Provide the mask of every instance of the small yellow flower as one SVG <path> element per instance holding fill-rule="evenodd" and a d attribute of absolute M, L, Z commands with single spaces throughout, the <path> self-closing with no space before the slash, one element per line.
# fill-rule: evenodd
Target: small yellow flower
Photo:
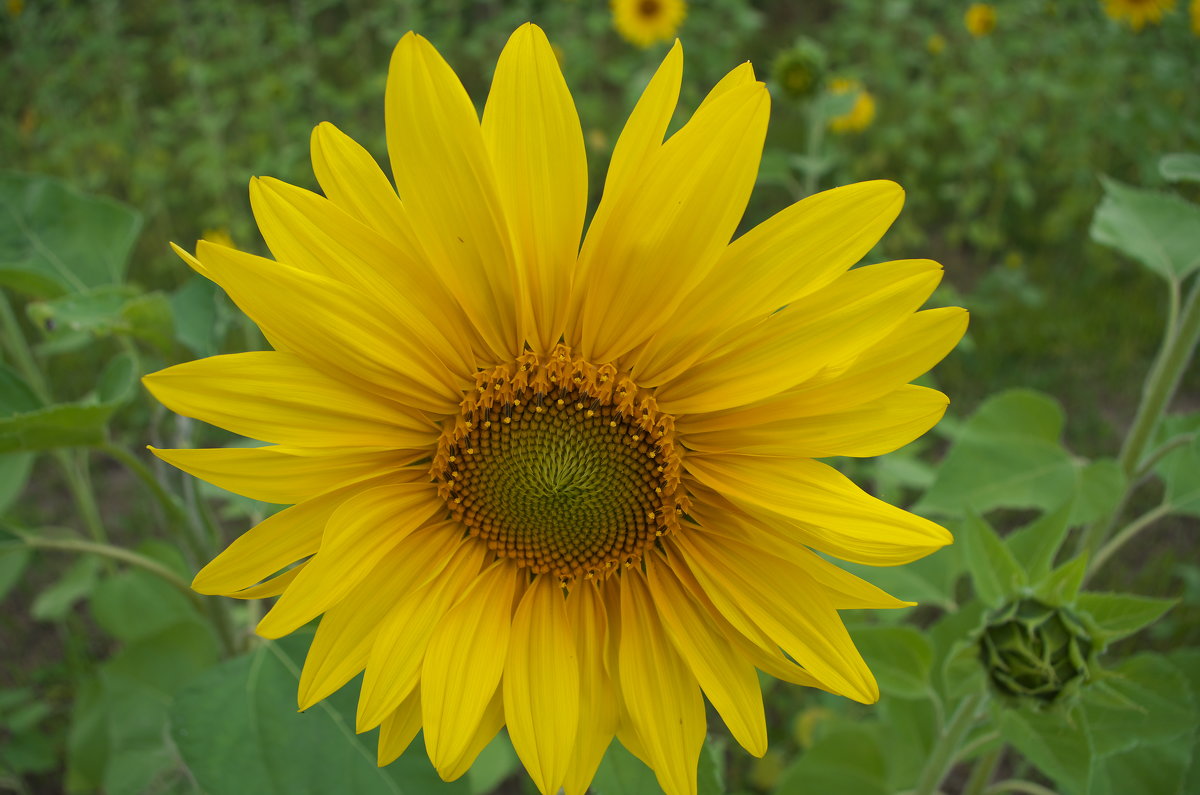
<path fill-rule="evenodd" d="M 224 228 L 205 229 L 202 235 L 202 239 L 208 242 L 229 248 L 236 248 L 234 243 L 228 230 Z"/>
<path fill-rule="evenodd" d="M 659 41 L 668 41 L 674 38 L 686 15 L 687 7 L 685 0 L 610 0 L 610 4 L 615 28 L 621 36 L 629 42 L 640 47 L 647 47 Z"/>
<path fill-rule="evenodd" d="M 983 37 L 992 33 L 996 26 L 997 14 L 994 6 L 984 3 L 973 3 L 964 14 L 964 24 L 969 33 L 975 37 Z"/>
<path fill-rule="evenodd" d="M 24 0 L 8 0 L 6 5 L 8 14 L 14 18 L 18 16 L 23 12 L 24 6 Z"/>
<path fill-rule="evenodd" d="M 1190 20 L 1191 30 L 1194 35 L 1200 36 L 1200 0 L 1193 0 L 1190 4 Z"/>
<path fill-rule="evenodd" d="M 946 47 L 946 40 L 940 33 L 933 33 L 926 39 L 926 48 L 929 53 L 934 56 L 938 56 L 942 54 Z"/>
<path fill-rule="evenodd" d="M 1165 13 L 1174 9 L 1177 0 L 1103 0 L 1103 6 L 1105 14 L 1112 19 L 1128 26 L 1136 32 L 1141 30 L 1147 23 L 1160 24 Z M 1193 2 L 1193 30 L 1196 26 L 1195 17 L 1195 2 Z"/>
<path fill-rule="evenodd" d="M 830 92 L 834 95 L 841 95 L 854 93 L 856 96 L 854 104 L 848 112 L 830 119 L 829 124 L 830 130 L 836 133 L 860 132 L 869 127 L 875 117 L 876 105 L 873 95 L 863 87 L 859 81 L 846 78 L 838 78 L 831 81 L 830 86 Z"/>

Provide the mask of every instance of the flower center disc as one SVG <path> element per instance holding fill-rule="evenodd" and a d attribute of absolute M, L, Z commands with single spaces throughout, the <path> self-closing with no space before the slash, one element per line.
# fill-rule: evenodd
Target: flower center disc
<path fill-rule="evenodd" d="M 561 344 L 545 358 L 527 352 L 514 363 L 477 374 L 477 388 L 463 400 L 454 427 L 444 430 L 430 471 L 453 515 L 497 553 L 537 572 L 554 572 L 562 578 L 604 576 L 631 565 L 663 535 L 676 528 L 686 499 L 679 485 L 680 460 L 674 441 L 674 418 L 657 410 L 653 397 L 640 395 L 636 385 L 609 365 L 596 368 Z"/>

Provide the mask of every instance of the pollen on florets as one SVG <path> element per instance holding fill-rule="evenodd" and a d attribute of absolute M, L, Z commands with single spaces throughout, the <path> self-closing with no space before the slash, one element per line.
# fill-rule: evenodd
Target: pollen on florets
<path fill-rule="evenodd" d="M 463 397 L 459 414 L 445 425 L 429 471 L 453 516 L 497 553 L 536 573 L 551 572 L 564 579 L 606 577 L 638 562 L 660 537 L 679 529 L 679 518 L 687 509 L 687 496 L 680 483 L 681 464 L 673 417 L 660 411 L 653 397 L 610 364 L 594 365 L 560 344 L 544 357 L 528 351 L 514 361 L 477 373 L 475 388 Z"/>

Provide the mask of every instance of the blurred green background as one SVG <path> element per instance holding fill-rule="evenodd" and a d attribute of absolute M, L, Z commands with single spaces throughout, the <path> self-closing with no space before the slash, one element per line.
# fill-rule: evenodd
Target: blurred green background
<path fill-rule="evenodd" d="M 1200 150 L 1200 44 L 1184 4 L 1138 33 L 1106 16 L 1101 2 L 1036 0 L 997 2 L 995 29 L 976 36 L 963 24 L 967 4 L 931 0 L 712 1 L 692 3 L 680 31 L 686 58 L 678 124 L 727 70 L 748 59 L 773 91 L 772 119 L 759 182 L 746 217 L 746 229 L 815 189 L 866 179 L 892 178 L 907 190 L 906 210 L 871 259 L 930 257 L 946 265 L 946 281 L 934 303 L 965 305 L 973 314 L 968 338 L 936 371 L 936 384 L 953 398 L 952 416 L 965 417 L 990 394 L 1017 385 L 1057 396 L 1067 409 L 1066 446 L 1075 455 L 1093 457 L 1114 449 L 1129 424 L 1162 329 L 1163 292 L 1155 276 L 1088 238 L 1093 212 L 1103 194 L 1099 175 L 1153 188 L 1165 185 L 1156 165 L 1162 153 Z M 415 28 L 440 48 L 481 108 L 497 54 L 516 25 L 535 20 L 555 44 L 584 125 L 594 206 L 615 136 L 668 44 L 637 48 L 617 35 L 607 3 L 566 0 L 535 2 L 284 0 L 265 2 L 158 0 L 10 0 L 0 15 L 0 170 L 53 176 L 84 192 L 118 200 L 141 212 L 126 279 L 153 300 L 142 305 L 141 369 L 262 344 L 224 299 L 169 252 L 168 240 L 190 249 L 198 237 L 230 238 L 239 248 L 264 253 L 246 197 L 249 177 L 264 174 L 316 189 L 308 158 L 309 133 L 321 121 L 332 121 L 384 161 L 383 93 L 389 55 L 398 37 Z M 71 609 L 95 585 L 99 571 L 58 559 L 23 579 L 0 572 L 0 598 L 12 587 L 0 624 L 0 703 L 0 747 L 21 733 L 20 759 L 0 758 L 21 775 L 0 782 L 32 792 L 56 792 L 69 749 L 87 748 L 78 710 L 101 697 L 103 678 L 139 674 L 97 666 L 118 645 L 139 639 Z M 1174 622 L 1156 628 L 1158 643 L 1194 642 L 1200 569 L 1179 567 L 1194 548 L 1182 519 L 1106 574 L 1107 584 L 1159 595 L 1190 595 Z M 119 344 L 111 339 L 86 348 L 51 335 L 51 379 L 66 394 L 84 394 Z M 156 514 L 137 499 L 127 475 L 98 467 L 104 515 L 118 518 L 115 540 L 153 539 Z M 23 523 L 72 523 L 56 472 L 42 459 L 12 515 Z M 823 710 L 779 687 L 767 713 L 785 749 L 804 746 Z M 836 79 L 853 79 L 874 101 L 874 113 L 859 130 L 835 133 L 823 122 L 850 107 L 824 90 Z M 774 788 L 784 763 L 777 754 L 759 763 L 735 754 L 723 776 L 748 793 Z M 114 431 L 133 448 L 163 413 L 142 399 L 120 409 Z M 243 528 L 263 507 L 230 504 L 225 513 L 231 529 Z M 1200 407 L 1200 372 L 1186 374 L 1179 404 Z M 34 311 L 21 320 L 31 338 L 43 333 Z M 90 791 L 86 761 L 70 788 Z M 811 93 L 788 69 L 810 69 Z M 1200 185 L 1184 183 L 1182 194 L 1200 199 Z M 145 791 L 176 791 L 172 780 Z M 936 438 L 919 452 L 941 450 Z"/>

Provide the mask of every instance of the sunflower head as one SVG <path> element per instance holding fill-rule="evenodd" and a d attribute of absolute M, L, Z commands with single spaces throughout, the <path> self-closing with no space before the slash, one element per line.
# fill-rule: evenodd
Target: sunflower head
<path fill-rule="evenodd" d="M 1140 32 L 1147 24 L 1157 25 L 1161 23 L 1164 15 L 1175 8 L 1176 0 L 1102 0 L 1104 12 L 1111 19 L 1127 26 L 1136 32 Z"/>
<path fill-rule="evenodd" d="M 384 100 L 391 179 L 364 148 L 327 122 L 314 129 L 310 146 L 321 195 L 266 178 L 251 181 L 251 204 L 273 260 L 205 240 L 181 255 L 196 271 L 219 284 L 260 327 L 273 350 L 211 357 L 146 376 L 146 387 L 173 410 L 266 443 L 260 447 L 154 451 L 163 460 L 236 493 L 290 506 L 250 529 L 196 575 L 195 590 L 239 598 L 279 597 L 256 631 L 275 638 L 321 618 L 301 675 L 298 701 L 306 709 L 362 674 L 356 728 L 379 729 L 379 763 L 389 764 L 422 732 L 426 751 L 442 777 L 457 779 L 503 726 L 540 792 L 583 794 L 614 737 L 653 768 L 667 793 L 694 794 L 708 699 L 738 742 L 756 757 L 766 752 L 767 733 L 758 672 L 870 703 L 880 692 L 837 611 L 909 606 L 833 564 L 826 555 L 870 565 L 899 565 L 951 542 L 944 528 L 869 496 L 819 457 L 880 455 L 911 441 L 939 421 L 949 400 L 938 391 L 910 384 L 950 351 L 966 329 L 966 312 L 953 307 L 919 311 L 941 278 L 941 267 L 925 259 L 855 266 L 900 212 L 904 192 L 886 180 L 847 186 L 808 197 L 733 240 L 754 184 L 767 127 L 769 96 L 747 63 L 720 80 L 684 125 L 666 138 L 682 82 L 682 46 L 673 45 L 615 141 L 601 200 L 585 230 L 588 172 L 581 123 L 550 43 L 531 23 L 516 30 L 501 54 L 481 119 L 456 74 L 427 40 L 409 33 L 395 47 Z"/>
<path fill-rule="evenodd" d="M 819 91 L 824 80 L 827 58 L 824 50 L 816 41 L 802 37 L 789 48 L 779 53 L 772 64 L 772 76 L 780 88 L 788 95 L 797 99 L 806 99 L 813 96 Z"/>
<path fill-rule="evenodd" d="M 964 14 L 964 25 L 971 35 L 978 38 L 986 36 L 992 33 L 996 26 L 997 20 L 997 12 L 993 5 L 985 3 L 973 3 Z"/>
<path fill-rule="evenodd" d="M 994 690 L 1003 697 L 1046 705 L 1067 701 L 1090 677 L 1090 665 L 1098 645 L 1081 620 L 1065 607 L 1052 607 L 1032 598 L 1025 598 L 1010 603 L 991 615 L 979 641 L 980 657 Z"/>
<path fill-rule="evenodd" d="M 947 43 L 945 37 L 939 33 L 930 33 L 926 40 L 926 49 L 929 54 L 936 57 L 941 55 L 945 50 Z"/>
<path fill-rule="evenodd" d="M 639 47 L 647 47 L 659 41 L 668 41 L 674 38 L 687 13 L 687 3 L 683 0 L 610 0 L 614 27 L 625 40 Z"/>
<path fill-rule="evenodd" d="M 841 134 L 862 132 L 870 126 L 876 115 L 876 103 L 873 95 L 863 87 L 862 83 L 855 79 L 842 77 L 833 79 L 829 86 L 829 93 L 834 97 L 844 96 L 853 97 L 853 103 L 848 111 L 831 118 L 828 123 L 829 129 L 835 133 Z"/>

